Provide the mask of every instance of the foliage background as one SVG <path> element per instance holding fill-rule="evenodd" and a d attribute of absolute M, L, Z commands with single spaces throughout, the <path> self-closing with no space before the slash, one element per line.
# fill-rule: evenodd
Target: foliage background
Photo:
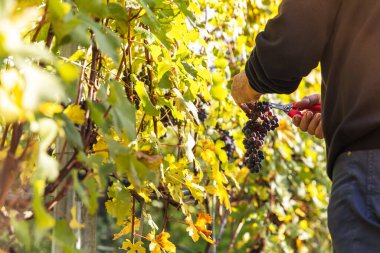
<path fill-rule="evenodd" d="M 330 183 L 325 173 L 324 146 L 320 141 L 296 130 L 290 123 L 290 119 L 276 112 L 282 120 L 277 132 L 267 138 L 265 148 L 266 158 L 261 174 L 252 174 L 241 164 L 244 152 L 242 128 L 247 116 L 233 103 L 229 90 L 232 76 L 240 72 L 255 44 L 254 38 L 264 27 L 267 20 L 276 14 L 279 2 L 275 0 L 222 1 L 150 0 L 67 0 L 38 0 L 20 1 L 0 0 L 0 158 L 0 207 L 0 252 L 50 252 L 50 240 L 55 240 L 65 252 L 75 252 L 76 231 L 82 227 L 73 207 L 71 220 L 67 222 L 55 218 L 50 212 L 70 188 L 74 190 L 89 213 L 98 215 L 98 251 L 126 252 L 329 252 L 330 248 L 326 219 L 326 208 Z M 311 73 L 292 96 L 266 95 L 264 99 L 282 103 L 290 102 L 320 91 L 319 69 Z M 231 157 L 227 156 L 221 130 L 227 130 L 234 138 L 236 147 Z M 202 109 L 209 115 L 205 121 L 200 121 Z"/>

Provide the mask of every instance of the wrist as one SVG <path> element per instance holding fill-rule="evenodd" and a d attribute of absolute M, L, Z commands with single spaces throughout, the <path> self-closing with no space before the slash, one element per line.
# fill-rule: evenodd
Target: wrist
<path fill-rule="evenodd" d="M 249 83 L 250 82 L 247 82 L 246 89 L 246 94 L 249 94 L 247 95 L 257 101 L 258 100 L 260 99 L 261 95 L 263 95 L 263 94 L 255 90 Z"/>

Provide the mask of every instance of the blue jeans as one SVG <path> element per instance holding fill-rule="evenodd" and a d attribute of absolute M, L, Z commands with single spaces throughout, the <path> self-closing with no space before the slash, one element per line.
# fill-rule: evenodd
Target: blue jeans
<path fill-rule="evenodd" d="M 366 151 L 360 151 L 346 152 L 341 154 L 336 161 L 333 172 L 333 182 L 328 211 L 328 224 L 332 239 L 334 251 L 336 253 L 380 253 L 380 150 L 368 150 Z"/>

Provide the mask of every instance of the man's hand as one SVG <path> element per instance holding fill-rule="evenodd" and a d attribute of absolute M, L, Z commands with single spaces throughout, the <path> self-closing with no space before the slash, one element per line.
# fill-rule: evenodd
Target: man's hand
<path fill-rule="evenodd" d="M 294 116 L 292 120 L 294 125 L 300 128 L 302 131 L 307 132 L 311 135 L 313 135 L 320 139 L 324 138 L 322 127 L 322 120 L 321 113 L 317 113 L 313 114 L 313 112 L 309 111 L 303 114 L 305 115 L 302 117 L 298 115 Z M 315 94 L 310 96 L 305 97 L 300 101 L 296 103 L 297 108 L 301 110 L 313 105 L 317 104 L 321 104 L 321 97 L 319 94 Z"/>
<path fill-rule="evenodd" d="M 255 102 L 259 100 L 262 94 L 256 91 L 250 86 L 249 82 L 245 73 L 245 71 L 242 71 L 241 73 L 237 75 L 233 78 L 233 82 L 231 88 L 231 94 L 235 101 L 240 107 L 242 104 L 251 102 Z"/>

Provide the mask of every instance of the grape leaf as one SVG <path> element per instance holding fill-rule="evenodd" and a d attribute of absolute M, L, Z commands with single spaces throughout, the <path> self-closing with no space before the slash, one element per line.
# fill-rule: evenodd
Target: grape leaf
<path fill-rule="evenodd" d="M 138 95 L 143 105 L 144 109 L 144 111 L 148 114 L 152 116 L 159 116 L 159 112 L 152 103 L 146 90 L 143 82 L 136 80 L 135 87 L 136 92 Z"/>

